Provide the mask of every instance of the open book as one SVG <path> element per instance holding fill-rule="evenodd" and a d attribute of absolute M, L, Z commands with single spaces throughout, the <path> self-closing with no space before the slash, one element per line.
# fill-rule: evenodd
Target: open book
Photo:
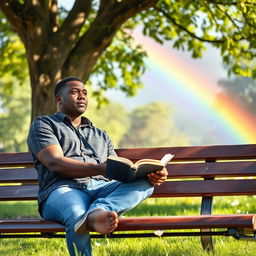
<path fill-rule="evenodd" d="M 129 182 L 135 179 L 143 179 L 147 178 L 147 174 L 153 172 L 163 169 L 169 162 L 174 156 L 175 155 L 170 154 L 166 154 L 161 160 L 149 159 L 141 159 L 134 163 L 130 160 L 126 158 L 114 156 L 109 156 L 107 159 L 107 164 L 106 177 L 110 179 L 113 179 L 118 180 L 124 182 Z"/>

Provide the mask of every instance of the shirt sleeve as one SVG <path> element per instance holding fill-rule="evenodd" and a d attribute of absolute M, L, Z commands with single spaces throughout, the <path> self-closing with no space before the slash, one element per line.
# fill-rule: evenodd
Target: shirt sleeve
<path fill-rule="evenodd" d="M 42 117 L 34 120 L 31 125 L 28 136 L 27 143 L 30 150 L 34 156 L 37 156 L 38 152 L 45 147 L 51 145 L 55 144 L 59 145 L 59 143 L 57 138 L 52 127 L 48 121 Z"/>
<path fill-rule="evenodd" d="M 107 134 L 108 142 L 108 156 L 117 156 L 117 155 L 114 149 L 114 146 L 111 140 Z"/>

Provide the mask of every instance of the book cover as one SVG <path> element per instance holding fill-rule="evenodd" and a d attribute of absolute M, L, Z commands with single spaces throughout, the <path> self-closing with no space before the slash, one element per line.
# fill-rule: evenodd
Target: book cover
<path fill-rule="evenodd" d="M 161 160 L 149 159 L 142 159 L 134 163 L 130 160 L 126 158 L 114 156 L 111 156 L 107 158 L 107 162 L 106 177 L 110 179 L 113 179 L 118 180 L 124 182 L 129 182 L 134 180 L 135 179 L 143 179 L 147 178 L 147 174 L 164 168 L 174 156 L 174 155 L 170 154 L 166 154 Z"/>

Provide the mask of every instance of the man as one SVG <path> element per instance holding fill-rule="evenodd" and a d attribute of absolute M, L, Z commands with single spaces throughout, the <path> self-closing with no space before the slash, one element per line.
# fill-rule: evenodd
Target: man
<path fill-rule="evenodd" d="M 54 115 L 43 116 L 34 120 L 30 129 L 27 142 L 33 156 L 39 179 L 39 190 L 38 195 L 39 211 L 44 219 L 59 221 L 65 225 L 67 245 L 70 255 L 75 255 L 76 250 L 82 255 L 91 255 L 91 247 L 89 231 L 94 231 L 104 234 L 114 231 L 118 224 L 118 216 L 137 205 L 152 194 L 154 186 L 163 183 L 167 177 L 167 172 L 165 168 L 157 172 L 148 175 L 148 180 L 139 180 L 129 183 L 124 183 L 113 180 L 109 180 L 104 177 L 106 166 L 106 160 L 109 155 L 115 155 L 114 147 L 106 132 L 94 127 L 90 121 L 81 115 L 86 111 L 88 102 L 86 89 L 82 81 L 74 76 L 64 79 L 57 84 L 55 90 L 55 98 L 58 112 Z"/>

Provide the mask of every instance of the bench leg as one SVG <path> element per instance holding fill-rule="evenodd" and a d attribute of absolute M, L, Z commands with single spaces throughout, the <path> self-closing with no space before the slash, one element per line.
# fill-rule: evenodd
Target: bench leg
<path fill-rule="evenodd" d="M 213 197 L 211 196 L 205 196 L 207 197 L 202 197 L 201 210 L 201 215 L 207 214 L 211 214 L 212 212 L 212 205 Z M 213 251 L 214 249 L 212 238 L 212 236 L 201 236 L 201 241 L 203 249 L 207 250 L 208 251 Z M 209 232 L 212 230 L 210 229 L 201 229 L 201 232 Z"/>
<path fill-rule="evenodd" d="M 239 232 L 240 231 L 236 229 L 232 229 L 232 228 L 228 230 L 228 235 L 233 236 L 235 239 L 240 240 L 248 241 L 252 241 L 256 242 L 256 231 L 252 231 L 252 235 L 243 234 L 243 231 Z"/>

